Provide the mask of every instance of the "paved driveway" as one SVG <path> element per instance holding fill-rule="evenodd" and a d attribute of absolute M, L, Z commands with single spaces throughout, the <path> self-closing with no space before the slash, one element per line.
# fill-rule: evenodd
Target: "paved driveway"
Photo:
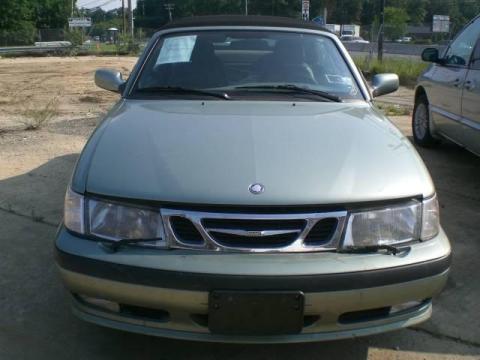
<path fill-rule="evenodd" d="M 431 320 L 414 329 L 407 329 L 372 337 L 335 342 L 291 345 L 247 345 L 212 344 L 176 341 L 131 334 L 99 327 L 77 320 L 69 311 L 67 294 L 62 287 L 53 262 L 52 252 L 55 224 L 60 221 L 63 193 L 78 154 L 56 156 L 28 173 L 0 180 L 0 359 L 242 359 L 462 359 L 480 359 L 480 159 L 453 145 L 445 144 L 435 150 L 419 150 L 430 170 L 437 188 L 442 209 L 442 223 L 453 244 L 454 251 L 452 272 L 447 288 L 434 302 L 434 314 Z M 408 135 L 409 129 L 408 118 L 398 118 L 397 123 Z"/>

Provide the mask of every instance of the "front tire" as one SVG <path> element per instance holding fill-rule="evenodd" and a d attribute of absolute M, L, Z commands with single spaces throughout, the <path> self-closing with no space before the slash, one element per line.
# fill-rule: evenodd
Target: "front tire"
<path fill-rule="evenodd" d="M 436 140 L 432 135 L 430 129 L 428 99 L 423 95 L 418 97 L 415 103 L 412 119 L 412 130 L 413 136 L 415 143 L 421 146 L 426 147 L 431 147 L 437 144 Z"/>

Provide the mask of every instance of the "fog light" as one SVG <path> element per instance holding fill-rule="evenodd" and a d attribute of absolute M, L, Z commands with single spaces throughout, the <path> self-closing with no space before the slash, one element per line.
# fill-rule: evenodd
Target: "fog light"
<path fill-rule="evenodd" d="M 78 298 L 83 302 L 90 305 L 107 310 L 113 312 L 120 312 L 120 307 L 118 303 L 111 301 L 103 299 L 91 297 L 84 295 L 78 295 Z"/>
<path fill-rule="evenodd" d="M 390 313 L 391 315 L 407 310 L 420 306 L 423 302 L 424 301 L 412 301 L 408 302 L 392 306 L 390 310 Z"/>

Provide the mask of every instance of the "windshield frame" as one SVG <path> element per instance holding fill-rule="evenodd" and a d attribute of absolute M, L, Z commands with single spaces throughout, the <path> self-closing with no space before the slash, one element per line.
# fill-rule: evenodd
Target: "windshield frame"
<path fill-rule="evenodd" d="M 321 29 L 317 30 L 298 28 L 282 27 L 260 26 L 199 26 L 195 27 L 184 27 L 162 30 L 156 33 L 150 40 L 141 56 L 139 58 L 127 82 L 122 96 L 127 99 L 139 99 L 138 95 L 134 95 L 133 93 L 146 65 L 159 43 L 165 35 L 169 35 L 177 33 L 181 33 L 207 31 L 266 31 L 307 34 L 311 34 L 325 37 L 330 39 L 344 61 L 356 84 L 363 99 L 345 99 L 345 101 L 372 101 L 372 97 L 369 89 L 363 77 L 354 63 L 352 59 L 338 37 L 334 34 Z"/>

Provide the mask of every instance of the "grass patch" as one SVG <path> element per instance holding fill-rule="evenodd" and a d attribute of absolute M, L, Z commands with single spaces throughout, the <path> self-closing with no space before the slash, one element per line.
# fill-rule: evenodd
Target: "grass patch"
<path fill-rule="evenodd" d="M 37 109 L 28 109 L 24 110 L 22 114 L 25 118 L 22 122 L 24 125 L 24 130 L 37 130 L 48 124 L 54 117 L 58 115 L 58 101 L 57 97 L 54 97 L 43 106 Z"/>
<path fill-rule="evenodd" d="M 410 109 L 406 107 L 396 104 L 388 104 L 379 102 L 375 102 L 375 106 L 380 110 L 387 116 L 404 116 L 411 115 Z"/>
<path fill-rule="evenodd" d="M 384 58 L 382 63 L 376 59 L 372 59 L 368 56 L 363 57 L 361 56 L 357 56 L 353 58 L 358 68 L 360 69 L 367 79 L 369 79 L 373 76 L 380 73 L 396 73 L 399 77 L 401 86 L 414 87 L 419 76 L 428 66 L 428 64 L 420 60 L 404 58 Z"/>

